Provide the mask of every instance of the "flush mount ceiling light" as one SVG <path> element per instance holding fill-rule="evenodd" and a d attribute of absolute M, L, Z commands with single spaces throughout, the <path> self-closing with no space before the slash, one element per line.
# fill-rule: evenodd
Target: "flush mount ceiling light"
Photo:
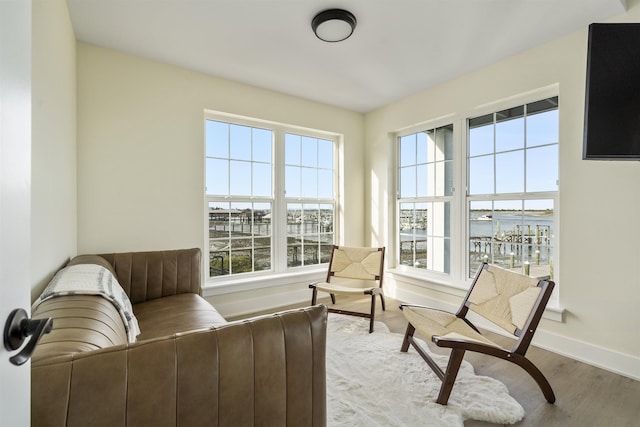
<path fill-rule="evenodd" d="M 317 14 L 313 19 L 311 25 L 314 32 L 318 38 L 326 42 L 337 42 L 342 41 L 350 37 L 354 30 L 357 22 L 355 16 L 348 11 L 341 9 L 328 9 Z"/>

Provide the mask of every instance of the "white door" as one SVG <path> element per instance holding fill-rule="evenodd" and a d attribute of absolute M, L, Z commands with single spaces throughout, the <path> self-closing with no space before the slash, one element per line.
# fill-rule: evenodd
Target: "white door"
<path fill-rule="evenodd" d="M 4 326 L 9 313 L 15 308 L 24 308 L 30 314 L 30 184 L 31 124 L 31 0 L 0 0 L 0 331 L 4 331 Z M 0 348 L 0 423 L 4 426 L 30 426 L 30 362 L 18 367 L 9 362 L 8 358 L 17 352 L 6 351 L 3 344 Z"/>

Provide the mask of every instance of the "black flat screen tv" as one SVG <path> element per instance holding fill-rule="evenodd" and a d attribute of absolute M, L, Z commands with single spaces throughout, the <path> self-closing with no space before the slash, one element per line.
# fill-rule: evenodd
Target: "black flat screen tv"
<path fill-rule="evenodd" d="M 589 25 L 588 36 L 587 71 L 585 106 L 583 153 L 583 159 L 592 160 L 640 160 L 640 23 L 613 23 L 602 24 L 598 23 Z"/>

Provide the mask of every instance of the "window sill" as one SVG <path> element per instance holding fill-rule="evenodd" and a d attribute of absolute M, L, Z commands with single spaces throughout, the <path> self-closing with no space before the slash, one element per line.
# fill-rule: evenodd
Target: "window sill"
<path fill-rule="evenodd" d="M 470 283 L 456 281 L 442 274 L 442 277 L 422 275 L 417 273 L 395 269 L 390 269 L 385 272 L 390 278 L 419 287 L 444 293 L 462 298 L 464 298 L 468 290 Z M 564 314 L 565 310 L 560 305 L 554 292 L 543 314 L 544 319 L 560 322 L 564 322 Z"/>
<path fill-rule="evenodd" d="M 469 285 L 466 283 L 457 281 L 444 274 L 440 276 L 422 274 L 415 272 L 396 269 L 389 269 L 384 272 L 392 278 L 413 285 L 461 297 L 465 297 Z"/>
<path fill-rule="evenodd" d="M 327 268 L 325 265 L 320 267 L 313 267 L 296 270 L 284 273 L 274 273 L 254 275 L 247 275 L 240 277 L 230 277 L 207 280 L 204 285 L 202 291 L 204 297 L 236 293 L 241 292 L 272 287 L 311 282 L 325 279 Z"/>

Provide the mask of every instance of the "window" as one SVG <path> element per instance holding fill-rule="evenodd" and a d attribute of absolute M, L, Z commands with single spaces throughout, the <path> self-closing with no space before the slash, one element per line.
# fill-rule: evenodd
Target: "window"
<path fill-rule="evenodd" d="M 311 132 L 291 131 L 285 127 L 262 123 L 252 123 L 245 120 L 231 121 L 211 118 L 205 119 L 206 159 L 206 190 L 205 195 L 208 212 L 207 228 L 209 255 L 209 277 L 256 272 L 282 272 L 288 268 L 308 266 L 327 262 L 334 239 L 335 195 L 335 138 L 316 135 Z"/>
<path fill-rule="evenodd" d="M 450 214 L 453 186 L 453 124 L 398 137 L 398 220 L 399 265 L 446 273 L 450 272 L 451 223 Z"/>
<path fill-rule="evenodd" d="M 285 189 L 287 208 L 287 267 L 325 263 L 329 261 L 333 243 L 334 203 L 333 141 L 294 134 L 285 133 Z"/>
<path fill-rule="evenodd" d="M 558 158 L 558 97 L 552 97 L 544 100 L 468 119 L 468 181 L 467 200 L 469 275 L 473 275 L 482 261 L 487 261 L 505 266 L 536 277 L 553 277 L 554 228 L 555 208 L 557 200 Z"/>
<path fill-rule="evenodd" d="M 475 116 L 460 114 L 443 126 L 422 126 L 397 134 L 397 150 L 396 175 L 397 189 L 395 225 L 397 271 L 428 276 L 439 282 L 443 274 L 448 275 L 447 283 L 461 283 L 474 275 L 483 260 L 541 278 L 554 278 L 554 264 L 557 218 L 558 182 L 559 113 L 557 96 L 545 97 L 538 101 L 506 106 Z M 467 188 L 456 192 L 454 188 Z"/>

